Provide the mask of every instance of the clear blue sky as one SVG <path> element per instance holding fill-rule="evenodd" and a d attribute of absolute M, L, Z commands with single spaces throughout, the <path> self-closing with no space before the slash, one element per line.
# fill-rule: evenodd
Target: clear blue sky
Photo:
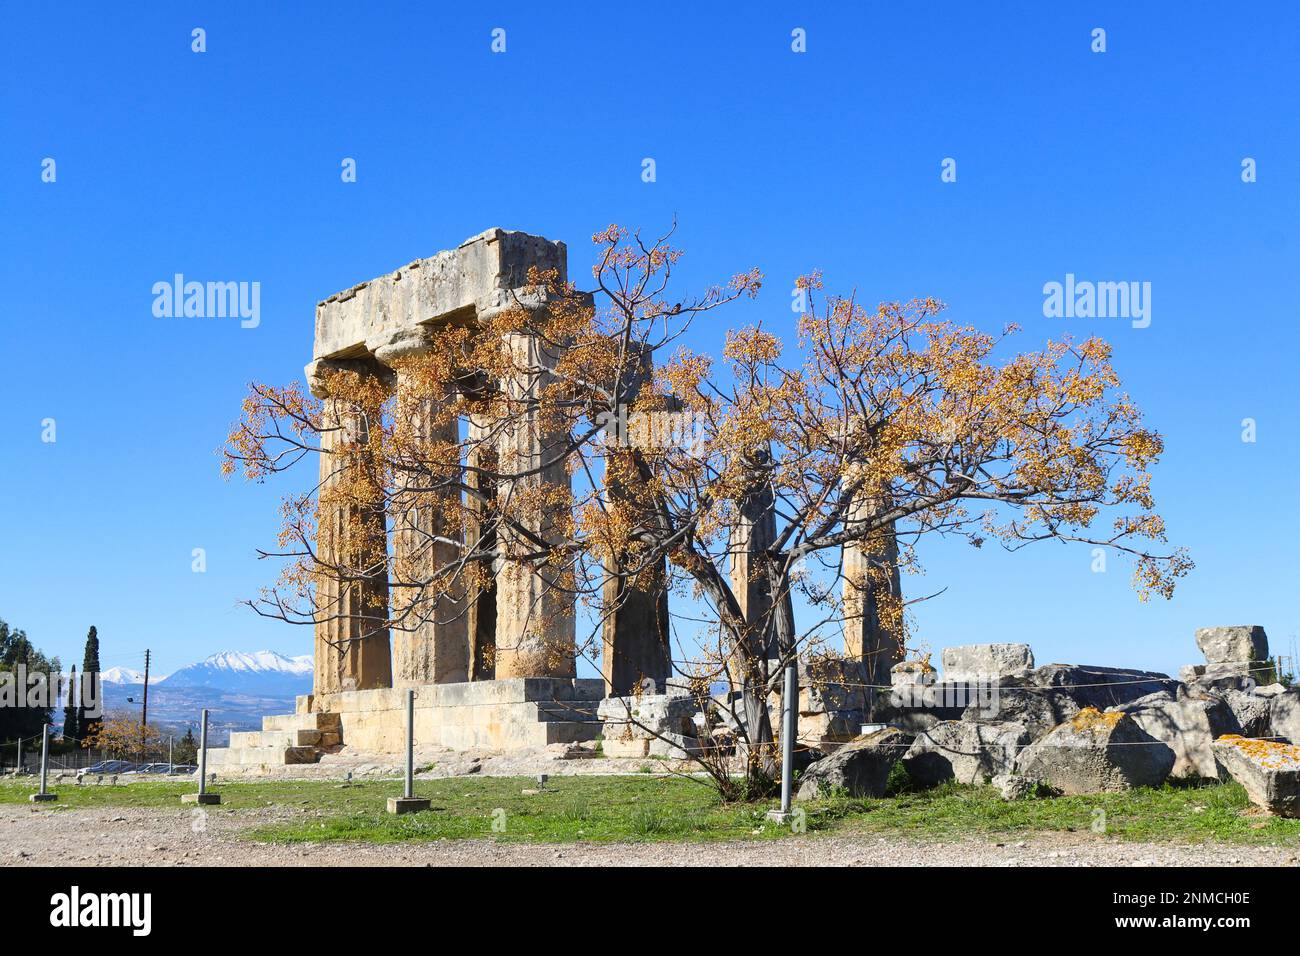
<path fill-rule="evenodd" d="M 309 631 L 259 620 L 235 603 L 271 581 L 275 569 L 254 559 L 254 546 L 274 544 L 280 488 L 222 481 L 217 454 L 248 380 L 291 381 L 309 357 L 316 300 L 497 225 L 567 241 L 573 276 L 587 275 L 590 233 L 612 221 L 656 230 L 677 215 L 688 291 L 757 264 L 769 278 L 764 294 L 697 329 L 695 347 L 715 348 L 728 324 L 758 320 L 788 332 L 792 277 L 822 267 L 829 288 L 877 300 L 932 294 L 950 303 L 952 317 L 992 330 L 1019 322 L 1026 349 L 1067 331 L 1107 335 L 1126 385 L 1168 440 L 1154 486 L 1175 541 L 1190 547 L 1199 566 L 1172 602 L 1138 603 L 1122 563 L 1093 575 L 1087 549 L 1045 546 L 1012 556 L 937 546 L 912 591 L 949 590 L 917 611 L 920 637 L 932 647 L 975 641 L 1029 640 L 1040 659 L 1171 669 L 1196 659 L 1195 626 L 1260 622 L 1282 652 L 1297 629 L 1294 480 L 1300 462 L 1295 395 L 1300 203 L 1300 21 L 1292 4 L 1034 4 L 834 4 L 712 5 L 428 4 L 187 4 L 8 6 L 0 48 L 0 312 L 3 322 L 0 615 L 45 648 L 77 661 L 88 624 L 99 625 L 105 666 L 136 663 L 146 646 L 163 672 L 220 649 L 310 651 Z M 178 272 L 195 279 L 261 282 L 261 326 L 242 330 L 234 319 L 155 319 L 150 287 Z M 1042 317 L 1042 285 L 1065 277 L 1152 283 L 1152 324 Z M 340 182 L 342 158 L 356 158 L 358 183 Z M 1257 159 L 1258 183 L 1241 182 L 1242 158 Z M 193 27 L 207 29 L 207 53 L 190 52 Z M 939 181 L 943 158 L 957 159 L 957 183 Z M 492 28 L 506 29 L 507 53 L 489 51 Z M 1107 30 L 1107 53 L 1090 52 L 1092 28 Z M 190 572 L 194 547 L 207 549 L 207 573 Z M 807 53 L 790 51 L 793 28 L 807 29 Z M 641 182 L 642 158 L 656 159 L 658 182 Z M 1245 417 L 1257 419 L 1258 442 L 1240 441 Z M 43 158 L 57 161 L 57 182 L 41 182 Z M 44 418 L 56 419 L 57 442 L 40 441 Z"/>

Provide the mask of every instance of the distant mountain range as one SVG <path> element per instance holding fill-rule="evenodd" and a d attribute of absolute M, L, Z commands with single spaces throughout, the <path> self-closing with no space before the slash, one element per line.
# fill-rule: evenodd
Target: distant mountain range
<path fill-rule="evenodd" d="M 231 730 L 260 729 L 263 715 L 293 712 L 297 695 L 311 693 L 314 659 L 309 655 L 290 657 L 266 650 L 249 653 L 231 651 L 219 652 L 161 678 L 150 674 L 149 695 L 149 722 L 179 733 L 190 727 L 198 728 L 202 709 L 209 709 L 210 743 L 222 745 Z M 143 673 L 130 668 L 116 667 L 103 671 L 105 709 L 109 712 L 138 709 L 143 701 Z"/>

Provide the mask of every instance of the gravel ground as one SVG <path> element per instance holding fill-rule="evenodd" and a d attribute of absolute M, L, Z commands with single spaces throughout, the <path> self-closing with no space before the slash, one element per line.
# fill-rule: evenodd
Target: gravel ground
<path fill-rule="evenodd" d="M 69 809 L 0 805 L 0 866 L 149 865 L 274 866 L 465 865 L 501 866 L 718 865 L 787 866 L 791 865 L 1000 866 L 1297 866 L 1300 852 L 1293 848 L 1150 844 L 1110 841 L 1087 834 L 1044 834 L 1003 844 L 977 839 L 948 842 L 922 842 L 877 836 L 815 835 L 772 842 L 527 845 L 475 840 L 377 846 L 364 844 L 274 845 L 238 840 L 239 831 L 269 822 L 285 821 L 310 811 L 279 807 L 260 809 L 190 809 Z"/>

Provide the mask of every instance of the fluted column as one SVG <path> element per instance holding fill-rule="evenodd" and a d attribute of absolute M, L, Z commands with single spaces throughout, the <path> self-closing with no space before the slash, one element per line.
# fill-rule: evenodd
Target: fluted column
<path fill-rule="evenodd" d="M 767 639 L 767 628 L 773 607 L 770 584 L 759 565 L 758 555 L 770 548 L 776 537 L 775 503 L 769 490 L 765 489 L 751 495 L 739 504 L 737 519 L 731 530 L 729 543 L 731 585 L 746 627 L 742 640 L 746 647 L 744 654 L 754 660 L 771 657 L 772 648 L 764 646 Z M 744 675 L 737 669 L 738 659 L 733 655 L 730 668 L 734 679 L 743 679 Z"/>
<path fill-rule="evenodd" d="M 387 618 L 386 523 L 379 480 L 363 454 L 378 406 L 358 400 L 350 387 L 347 395 L 331 394 L 331 388 L 341 385 L 340 373 L 356 376 L 351 382 L 374 382 L 382 373 L 372 362 L 316 360 L 307 369 L 312 394 L 323 399 L 317 541 L 318 570 L 315 582 L 315 656 L 314 693 L 318 695 L 391 686 L 391 664 Z"/>
<path fill-rule="evenodd" d="M 550 371 L 558 357 L 553 346 L 528 333 L 509 333 L 505 340 L 518 373 L 500 384 L 513 411 L 501 425 L 497 449 L 502 479 L 496 491 L 498 508 L 529 533 L 525 534 L 503 521 L 496 536 L 503 557 L 497 575 L 496 613 L 496 677 L 575 677 L 575 627 L 572 582 L 564 578 L 564 569 L 537 564 L 537 557 L 556 538 L 556 528 L 564 519 L 563 510 L 571 507 L 570 481 L 563 452 L 569 435 L 550 432 L 536 405 L 552 377 Z"/>
<path fill-rule="evenodd" d="M 891 667 L 903 659 L 901 640 L 901 586 L 896 535 L 891 528 L 868 540 L 845 545 L 842 552 L 843 568 L 844 648 L 846 657 L 863 661 L 867 684 L 886 689 L 891 683 Z M 865 502 L 851 510 L 848 521 L 864 520 L 870 505 Z M 887 697 L 883 689 L 868 690 L 869 709 L 874 709 L 875 701 Z"/>
<path fill-rule="evenodd" d="M 629 574 L 639 557 L 633 553 L 608 558 L 602 596 L 605 614 L 602 626 L 602 673 L 608 696 L 627 696 L 637 692 L 649 680 L 661 691 L 671 674 L 670 637 L 666 558 L 662 556 L 635 576 Z M 618 393 L 622 403 L 617 427 L 607 429 L 605 440 L 609 444 L 605 491 L 612 508 L 635 508 L 635 501 L 621 482 L 609 476 L 616 458 L 627 457 L 626 466 L 634 469 L 638 459 L 637 436 L 644 436 L 653 442 L 670 429 L 636 428 L 628 410 L 653 378 L 652 358 L 647 352 L 636 361 Z"/>
<path fill-rule="evenodd" d="M 497 547 L 495 525 L 491 519 L 495 498 L 494 474 L 497 468 L 497 454 L 492 440 L 490 424 L 472 416 L 468 422 L 468 445 L 466 486 L 478 494 L 467 497 L 466 543 L 471 552 L 490 553 Z M 467 630 L 470 657 L 469 680 L 493 680 L 496 675 L 496 629 L 497 607 L 496 562 L 479 559 L 472 571 L 472 584 L 468 595 Z"/>
<path fill-rule="evenodd" d="M 449 570 L 461 556 L 459 500 L 459 427 L 457 418 L 446 413 L 441 406 L 450 399 L 443 383 L 429 381 L 418 373 L 419 356 L 427 352 L 431 344 L 421 330 L 400 333 L 375 350 L 376 357 L 394 371 L 396 384 L 395 447 L 400 466 L 393 478 L 399 485 L 390 502 L 390 519 L 393 530 L 393 572 L 390 583 L 393 616 L 392 637 L 393 686 L 402 687 L 467 681 L 469 668 L 464 576 Z"/>

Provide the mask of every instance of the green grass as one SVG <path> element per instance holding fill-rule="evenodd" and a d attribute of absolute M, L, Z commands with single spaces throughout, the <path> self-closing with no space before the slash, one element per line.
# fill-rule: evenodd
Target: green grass
<path fill-rule="evenodd" d="M 1004 802 L 993 788 L 949 784 L 917 793 L 902 792 L 879 800 L 827 799 L 810 808 L 809 825 L 847 832 L 889 833 L 926 839 L 983 838 L 1015 838 L 1040 832 L 1079 833 L 1095 838 L 1156 842 L 1212 842 L 1300 846 L 1300 821 L 1256 814 L 1244 790 L 1235 782 L 1194 786 L 1179 784 L 1115 793 Z"/>
<path fill-rule="evenodd" d="M 722 804 L 708 787 L 684 779 L 631 775 L 594 777 L 553 777 L 539 793 L 532 778 L 469 777 L 416 782 L 417 795 L 432 800 L 432 812 L 392 817 L 383 811 L 386 798 L 401 793 L 399 780 L 366 781 L 348 785 L 332 781 L 220 782 L 223 811 L 276 805 L 298 811 L 293 820 L 258 826 L 244 832 L 248 839 L 279 842 L 358 841 L 381 843 L 473 838 L 546 843 L 629 841 L 713 841 L 792 838 L 792 830 L 764 820 L 769 805 Z M 1004 802 L 992 788 L 949 785 L 918 792 L 895 780 L 893 794 L 879 800 L 833 797 L 805 804 L 807 833 L 900 835 L 918 839 L 1018 839 L 1045 832 L 1078 833 L 1081 839 L 1300 845 L 1300 822 L 1255 814 L 1239 784 L 1172 785 L 1123 793 Z M 156 807 L 180 810 L 179 795 L 194 788 L 193 782 L 148 782 L 121 787 L 58 785 L 59 808 Z M 26 803 L 32 784 L 0 783 L 0 803 Z M 1093 823 L 1104 823 L 1104 833 L 1093 832 Z"/>

